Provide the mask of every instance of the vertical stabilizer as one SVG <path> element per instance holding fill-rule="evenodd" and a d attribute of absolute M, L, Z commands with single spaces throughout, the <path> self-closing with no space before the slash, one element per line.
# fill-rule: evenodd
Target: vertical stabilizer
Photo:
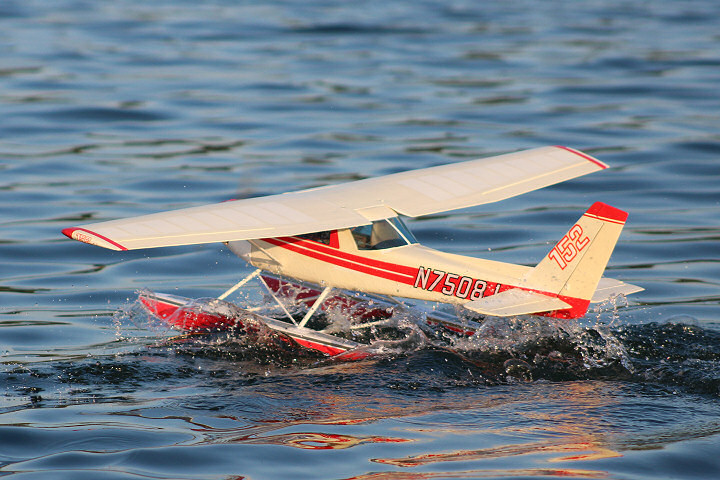
<path fill-rule="evenodd" d="M 627 218 L 628 213 L 598 201 L 590 207 L 534 269 L 527 276 L 523 288 L 554 294 L 572 304 L 574 308 L 570 316 L 583 316 L 600 280 Z"/>

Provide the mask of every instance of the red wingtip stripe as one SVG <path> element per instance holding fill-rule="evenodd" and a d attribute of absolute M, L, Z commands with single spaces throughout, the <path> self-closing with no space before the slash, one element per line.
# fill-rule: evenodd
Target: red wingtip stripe
<path fill-rule="evenodd" d="M 594 217 L 598 219 L 615 223 L 625 223 L 628 217 L 628 213 L 624 211 L 601 202 L 596 202 L 590 207 L 586 213 L 586 215 Z"/>
<path fill-rule="evenodd" d="M 556 148 L 562 149 L 577 155 L 591 162 L 596 165 L 602 169 L 606 169 L 610 167 L 603 162 L 600 161 L 584 153 L 566 146 L 556 145 Z"/>
<path fill-rule="evenodd" d="M 104 236 L 83 228 L 75 227 L 62 229 L 62 233 L 69 238 L 85 243 L 97 245 L 97 243 L 93 242 L 93 237 L 108 243 L 113 246 L 118 250 L 127 251 L 128 249 L 122 245 Z M 102 244 L 97 246 L 103 246 Z"/>

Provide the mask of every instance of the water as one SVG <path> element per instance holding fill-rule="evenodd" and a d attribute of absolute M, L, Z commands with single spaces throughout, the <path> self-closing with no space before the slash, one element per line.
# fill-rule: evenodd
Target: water
<path fill-rule="evenodd" d="M 0 474 L 14 478 L 254 478 L 402 479 L 411 478 L 715 478 L 720 472 L 720 326 L 718 284 L 720 113 L 720 5 L 713 1 L 381 2 L 155 2 L 5 1 L 0 6 Z M 221 246 L 206 245 L 134 252 L 112 252 L 65 240 L 59 230 L 77 224 L 322 185 L 549 144 L 566 144 L 594 154 L 614 169 L 493 205 L 408 221 L 421 242 L 447 251 L 533 265 L 588 205 L 598 199 L 630 211 L 630 218 L 612 258 L 608 275 L 642 286 L 647 290 L 576 323 L 561 325 L 530 319 L 493 322 L 481 336 L 448 348 L 418 339 L 372 360 L 344 364 L 231 337 L 182 341 L 135 311 L 136 290 L 145 288 L 192 297 L 215 296 L 251 270 Z"/>

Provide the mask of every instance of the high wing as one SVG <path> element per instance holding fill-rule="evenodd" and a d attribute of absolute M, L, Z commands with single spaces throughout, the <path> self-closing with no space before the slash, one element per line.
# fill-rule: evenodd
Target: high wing
<path fill-rule="evenodd" d="M 401 215 L 414 217 L 494 202 L 607 168 L 605 164 L 584 153 L 565 147 L 557 146 L 539 148 L 492 157 L 404 172 L 325 187 L 177 210 L 68 228 L 62 232 L 73 239 L 111 249 L 122 250 L 243 240 L 294 235 L 366 225 L 371 221 Z"/>

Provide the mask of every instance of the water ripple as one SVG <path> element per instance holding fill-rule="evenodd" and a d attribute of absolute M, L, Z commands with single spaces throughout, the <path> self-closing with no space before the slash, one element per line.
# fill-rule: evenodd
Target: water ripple
<path fill-rule="evenodd" d="M 706 478 L 718 470 L 718 224 L 718 79 L 718 2 L 565 1 L 504 3 L 457 2 L 244 2 L 60 2 L 0 2 L 0 399 L 0 474 L 21 478 L 288 478 L 542 478 L 564 476 L 583 478 Z M 408 221 L 422 243 L 446 251 L 533 265 L 586 206 L 599 199 L 629 211 L 631 216 L 609 266 L 610 275 L 645 287 L 623 307 L 606 306 L 577 325 L 490 322 L 484 336 L 450 345 L 429 341 L 409 344 L 376 360 L 342 365 L 273 344 L 222 337 L 179 342 L 167 328 L 126 312 L 139 289 L 149 288 L 196 297 L 213 297 L 243 274 L 245 266 L 220 246 L 184 247 L 145 252 L 109 252 L 70 242 L 58 233 L 69 225 L 337 183 L 549 144 L 569 144 L 599 157 L 613 169 L 493 205 Z"/>

